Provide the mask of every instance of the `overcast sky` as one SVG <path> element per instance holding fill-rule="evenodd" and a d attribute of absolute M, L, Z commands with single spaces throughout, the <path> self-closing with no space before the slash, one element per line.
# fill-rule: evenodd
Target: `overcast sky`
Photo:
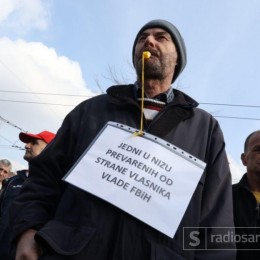
<path fill-rule="evenodd" d="M 159 1 L 151 0 L 97 0 L 93 1 L 77 0 L 0 0 L 0 158 L 7 158 L 15 162 L 16 168 L 26 167 L 27 163 L 23 159 L 24 151 L 17 148 L 25 146 L 18 139 L 19 131 L 26 131 L 37 133 L 43 130 L 57 131 L 66 114 L 85 98 L 104 92 L 112 84 L 111 71 L 124 83 L 131 83 L 135 81 L 135 75 L 132 65 L 132 45 L 136 34 L 142 25 L 150 20 L 159 18 L 169 20 L 178 27 L 186 43 L 188 58 L 187 66 L 173 86 L 185 92 L 200 103 L 200 107 L 213 114 L 219 122 L 223 131 L 234 181 L 238 181 L 245 170 L 240 161 L 244 140 L 250 132 L 260 128 L 260 104 L 259 100 L 260 66 L 260 1 L 256 0 L 163 0 Z"/>

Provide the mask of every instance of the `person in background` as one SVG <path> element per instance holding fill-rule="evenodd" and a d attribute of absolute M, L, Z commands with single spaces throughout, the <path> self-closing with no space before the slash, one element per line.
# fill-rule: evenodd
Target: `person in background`
<path fill-rule="evenodd" d="M 4 185 L 0 197 L 0 259 L 3 259 L 7 260 L 11 258 L 9 254 L 10 248 L 10 238 L 9 215 L 9 209 L 13 201 L 21 191 L 23 185 L 29 174 L 28 170 L 21 170 L 17 171 L 17 175 L 14 176 L 5 180 L 7 180 Z M 44 131 L 38 134 L 26 133 L 22 132 L 19 134 L 19 138 L 25 145 L 25 153 L 23 158 L 28 162 L 29 162 L 35 157 L 39 155 L 52 140 L 55 136 L 55 134 L 48 131 Z"/>
<path fill-rule="evenodd" d="M 257 130 L 248 135 L 244 144 L 244 151 L 241 155 L 241 159 L 244 166 L 246 166 L 246 172 L 238 183 L 233 185 L 233 198 L 234 220 L 236 229 L 237 241 L 237 260 L 251 260 L 260 259 L 260 130 Z"/>
<path fill-rule="evenodd" d="M 0 162 L 0 190 L 1 190 L 3 185 L 3 181 L 8 178 L 12 175 L 12 165 L 10 161 L 6 159 L 1 159 Z"/>
<path fill-rule="evenodd" d="M 22 142 L 26 144 L 25 147 L 25 153 L 23 158 L 28 162 L 33 158 L 41 153 L 46 146 L 52 141 L 55 136 L 55 134 L 49 131 L 44 131 L 37 134 L 27 133 L 22 132 L 19 134 L 19 138 Z"/>
<path fill-rule="evenodd" d="M 234 227 L 233 218 L 231 175 L 225 149 L 223 134 L 217 120 L 207 112 L 197 108 L 198 103 L 186 94 L 171 87 L 186 65 L 186 50 L 183 38 L 177 28 L 170 22 L 161 19 L 148 22 L 139 30 L 134 41 L 132 52 L 133 63 L 137 74 L 137 80 L 134 84 L 110 86 L 105 94 L 88 99 L 79 105 L 66 116 L 53 142 L 36 158 L 29 163 L 30 179 L 23 187 L 23 192 L 16 199 L 12 208 L 12 241 L 16 249 L 16 260 L 31 259 L 102 260 L 106 259 L 123 260 L 166 259 L 235 259 L 235 245 L 232 241 L 226 243 L 224 251 L 218 243 L 211 244 L 211 250 L 199 250 L 195 247 L 189 250 L 183 248 L 183 227 L 194 227 L 199 235 L 198 239 L 203 245 L 208 237 L 202 231 L 204 227 L 210 227 L 207 234 L 210 235 L 213 227 Z M 205 162 L 207 166 L 196 188 L 174 237 L 169 237 L 120 209 L 92 194 L 63 181 L 62 179 L 76 163 L 109 120 L 140 130 L 140 119 L 144 118 L 144 131 L 167 141 Z M 144 84 L 142 82 L 142 54 L 148 50 L 151 54 L 150 58 L 145 60 L 144 76 Z M 144 114 L 140 114 L 142 101 L 144 101 Z M 87 181 L 89 169 L 85 168 L 84 173 Z M 142 84 L 144 85 L 145 97 L 143 98 Z"/>

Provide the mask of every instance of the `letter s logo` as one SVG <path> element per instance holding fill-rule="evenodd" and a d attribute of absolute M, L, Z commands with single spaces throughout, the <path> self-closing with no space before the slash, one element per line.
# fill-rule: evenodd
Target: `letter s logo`
<path fill-rule="evenodd" d="M 189 236 L 192 241 L 195 241 L 193 242 L 189 242 L 189 245 L 195 247 L 199 245 L 200 243 L 200 239 L 195 235 L 199 235 L 200 232 L 198 231 L 192 231 Z"/>

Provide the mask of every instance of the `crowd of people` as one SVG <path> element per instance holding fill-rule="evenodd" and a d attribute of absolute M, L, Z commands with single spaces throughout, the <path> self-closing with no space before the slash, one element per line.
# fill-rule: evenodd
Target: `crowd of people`
<path fill-rule="evenodd" d="M 11 230 L 9 218 L 9 210 L 11 206 L 13 201 L 21 191 L 23 184 L 30 174 L 28 169 L 19 170 L 14 173 L 12 171 L 12 165 L 10 161 L 6 159 L 2 159 L 0 162 L 0 173 L 2 186 L 0 192 L 0 253 L 1 259 L 11 259 L 10 252 L 10 230 Z M 28 162 L 36 156 L 40 154 L 47 145 L 47 144 L 51 142 L 55 135 L 54 133 L 48 131 L 44 131 L 38 134 L 26 133 L 22 132 L 19 134 L 19 138 L 25 145 L 25 149 L 24 160 Z"/>
<path fill-rule="evenodd" d="M 247 170 L 240 182 L 232 187 L 230 171 L 225 149 L 225 143 L 221 128 L 217 120 L 210 114 L 199 108 L 195 100 L 183 92 L 171 86 L 185 67 L 187 60 L 185 43 L 178 29 L 169 21 L 157 19 L 150 21 L 141 27 L 134 40 L 132 52 L 132 57 L 137 79 L 134 84 L 110 86 L 106 93 L 89 99 L 80 104 L 66 116 L 57 134 L 45 131 L 38 134 L 20 133 L 19 139 L 26 144 L 24 158 L 29 164 L 29 168 L 16 174 L 12 173 L 11 163 L 6 159 L 0 160 L 0 176 L 2 184 L 0 202 L 0 259 L 32 260 L 37 259 L 100 260 L 189 259 L 258 259 L 260 255 L 260 243 L 257 238 L 259 224 L 260 182 L 260 131 L 253 132 L 246 140 L 241 159 Z M 75 186 L 63 181 L 64 176 L 77 164 L 86 150 L 94 141 L 109 120 L 141 130 L 140 139 L 146 132 L 180 148 L 206 164 L 205 168 L 180 222 L 177 226 L 174 237 L 170 237 L 103 199 Z M 89 180 L 87 167 L 83 169 L 85 181 Z M 233 238 L 220 241 L 219 236 L 224 237 L 231 234 Z M 149 53 L 144 60 L 144 52 Z M 190 233 L 184 232 L 189 227 Z"/>

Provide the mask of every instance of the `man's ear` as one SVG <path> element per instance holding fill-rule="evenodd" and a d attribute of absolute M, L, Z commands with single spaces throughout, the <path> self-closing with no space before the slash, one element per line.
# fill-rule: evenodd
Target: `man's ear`
<path fill-rule="evenodd" d="M 244 153 L 242 153 L 241 156 L 241 160 L 244 166 L 247 166 L 246 154 Z"/>

